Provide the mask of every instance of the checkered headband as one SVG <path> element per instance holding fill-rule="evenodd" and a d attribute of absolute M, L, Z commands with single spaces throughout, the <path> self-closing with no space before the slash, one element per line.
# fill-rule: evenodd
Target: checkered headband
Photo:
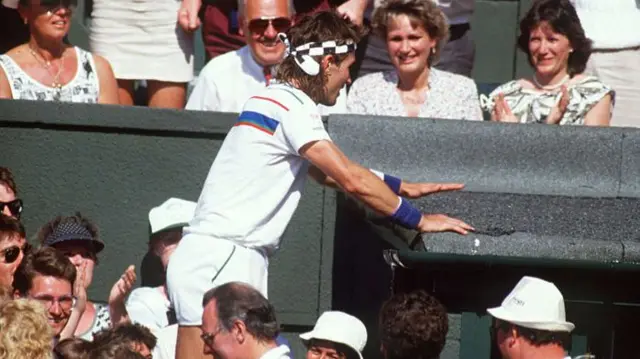
<path fill-rule="evenodd" d="M 356 50 L 357 45 L 352 39 L 346 40 L 344 44 L 340 45 L 334 40 L 321 42 L 313 42 L 304 44 L 293 49 L 287 35 L 281 32 L 278 36 L 280 40 L 284 43 L 286 49 L 285 56 L 294 56 L 295 61 L 300 68 L 308 74 L 313 76 L 318 74 L 320 69 L 319 64 L 311 57 L 316 56 L 321 56 L 331 54 L 345 54 Z"/>

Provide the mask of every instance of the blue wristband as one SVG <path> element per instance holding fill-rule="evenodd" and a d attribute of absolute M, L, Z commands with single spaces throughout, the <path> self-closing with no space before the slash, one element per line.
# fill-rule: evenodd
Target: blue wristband
<path fill-rule="evenodd" d="M 418 226 L 422 217 L 422 213 L 414 207 L 407 201 L 401 197 L 401 204 L 395 212 L 391 217 L 394 221 L 407 228 L 412 229 L 416 229 Z"/>
<path fill-rule="evenodd" d="M 385 174 L 384 175 L 384 181 L 387 185 L 395 194 L 399 194 L 402 181 L 401 179 L 396 177 Z"/>

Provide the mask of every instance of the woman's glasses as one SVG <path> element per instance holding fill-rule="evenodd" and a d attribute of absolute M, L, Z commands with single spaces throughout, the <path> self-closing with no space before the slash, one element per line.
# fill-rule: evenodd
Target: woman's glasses
<path fill-rule="evenodd" d="M 0 201 L 0 212 L 4 211 L 5 208 L 8 208 L 12 215 L 18 219 L 20 218 L 21 213 L 23 209 L 23 204 L 22 200 L 18 199 L 8 202 L 4 202 Z"/>
<path fill-rule="evenodd" d="M 20 252 L 27 253 L 28 253 L 31 247 L 30 244 L 26 243 L 22 248 L 18 246 L 11 246 L 0 251 L 0 253 L 2 253 L 4 257 L 4 261 L 6 264 L 10 264 L 16 261 L 20 254 Z"/>
<path fill-rule="evenodd" d="M 263 34 L 271 24 L 277 33 L 286 32 L 291 27 L 292 23 L 291 19 L 285 17 L 267 18 L 263 17 L 249 21 L 248 26 L 249 30 L 254 34 Z"/>

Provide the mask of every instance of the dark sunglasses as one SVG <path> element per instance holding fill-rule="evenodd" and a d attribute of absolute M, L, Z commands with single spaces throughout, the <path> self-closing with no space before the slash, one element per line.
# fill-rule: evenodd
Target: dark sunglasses
<path fill-rule="evenodd" d="M 77 6 L 77 0 L 40 0 L 39 3 L 40 6 L 47 9 L 49 11 L 54 12 L 62 8 L 68 9 L 74 11 Z"/>
<path fill-rule="evenodd" d="M 249 30 L 254 34 L 263 34 L 268 28 L 270 24 L 278 33 L 285 32 L 290 28 L 292 24 L 292 20 L 288 18 L 284 17 L 278 17 L 276 18 L 260 18 L 249 21 L 248 26 Z"/>
<path fill-rule="evenodd" d="M 15 200 L 8 202 L 1 202 L 0 200 L 0 212 L 4 211 L 5 207 L 8 207 L 12 215 L 18 219 L 19 219 L 23 209 L 23 203 L 21 199 L 15 199 Z"/>
<path fill-rule="evenodd" d="M 21 252 L 26 253 L 25 254 L 29 252 L 31 248 L 30 244 L 26 243 L 23 248 L 16 246 L 12 246 L 5 249 L 1 251 L 4 257 L 6 265 L 15 262 L 19 256 Z"/>

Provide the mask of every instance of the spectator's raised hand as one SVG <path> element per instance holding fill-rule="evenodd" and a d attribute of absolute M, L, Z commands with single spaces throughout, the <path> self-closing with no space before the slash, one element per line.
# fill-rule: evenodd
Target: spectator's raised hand
<path fill-rule="evenodd" d="M 129 320 L 125 305 L 125 300 L 132 290 L 137 278 L 134 265 L 130 265 L 125 271 L 118 281 L 114 285 L 111 290 L 108 301 L 112 325 L 116 325 L 125 322 Z"/>
<path fill-rule="evenodd" d="M 441 214 L 423 214 L 420 222 L 418 226 L 418 230 L 423 233 L 426 232 L 446 232 L 450 231 L 465 235 L 475 230 L 472 226 L 458 219 Z"/>
<path fill-rule="evenodd" d="M 455 191 L 464 188 L 464 184 L 458 183 L 412 183 L 403 181 L 400 187 L 399 194 L 404 197 L 411 198 L 418 198 L 434 193 L 448 191 Z"/>
<path fill-rule="evenodd" d="M 188 32 L 192 32 L 196 30 L 200 27 L 201 23 L 198 15 L 201 5 L 201 0 L 182 0 L 182 2 L 178 14 L 178 23 L 184 30 Z"/>
<path fill-rule="evenodd" d="M 547 117 L 545 122 L 548 124 L 559 124 L 562 119 L 570 101 L 570 95 L 567 86 L 563 85 L 561 89 L 562 96 L 556 105 L 551 110 L 551 111 Z"/>
<path fill-rule="evenodd" d="M 60 335 L 60 339 L 73 338 L 78 325 L 85 311 L 87 304 L 87 298 L 85 282 L 86 278 L 85 274 L 87 265 L 85 260 L 77 269 L 74 283 L 73 294 L 76 300 L 74 307 L 67 323 Z"/>
<path fill-rule="evenodd" d="M 349 0 L 337 7 L 337 11 L 346 18 L 349 18 L 352 23 L 358 26 L 362 26 L 363 23 L 364 13 L 367 7 L 369 0 Z"/>
<path fill-rule="evenodd" d="M 501 93 L 496 96 L 494 108 L 492 114 L 492 121 L 517 123 L 519 122 L 517 117 L 513 114 L 507 102 L 506 102 L 504 94 Z"/>

